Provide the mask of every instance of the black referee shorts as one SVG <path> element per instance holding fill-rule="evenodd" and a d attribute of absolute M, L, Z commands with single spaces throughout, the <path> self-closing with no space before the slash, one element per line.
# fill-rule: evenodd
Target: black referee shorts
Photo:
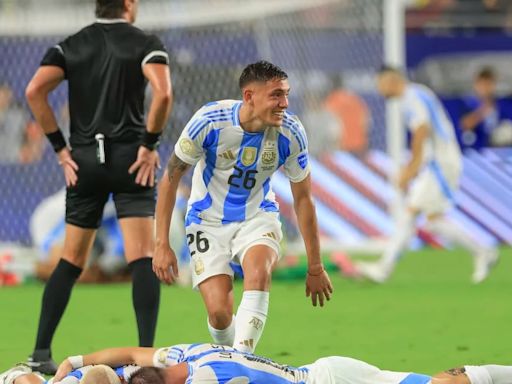
<path fill-rule="evenodd" d="M 78 180 L 76 185 L 67 188 L 66 201 L 66 222 L 84 228 L 98 228 L 101 223 L 104 207 L 112 193 L 118 218 L 137 217 L 153 217 L 155 212 L 156 187 L 144 187 L 135 183 L 136 172 L 130 175 L 127 170 L 135 162 L 139 145 L 138 143 L 106 143 L 106 163 L 102 165 L 98 164 L 96 157 L 96 145 L 81 146 L 73 148 L 72 157 L 79 167 L 77 174 Z"/>

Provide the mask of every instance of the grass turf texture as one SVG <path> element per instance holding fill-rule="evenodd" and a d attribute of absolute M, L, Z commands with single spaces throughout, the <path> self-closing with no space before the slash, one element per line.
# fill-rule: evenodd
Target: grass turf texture
<path fill-rule="evenodd" d="M 438 251 L 426 250 L 408 254 L 400 264 L 390 281 L 384 285 L 344 280 L 336 273 L 331 273 L 336 295 L 324 308 L 313 308 L 305 297 L 303 280 L 277 280 L 273 283 L 269 318 L 257 352 L 281 362 L 297 365 L 309 363 L 322 356 L 343 355 L 358 358 L 387 369 L 431 373 L 462 364 L 478 364 L 485 363 L 512 364 L 510 329 L 512 322 L 512 307 L 510 296 L 512 289 L 512 249 L 502 249 L 500 263 L 488 280 L 478 286 L 473 286 L 469 281 L 472 268 L 469 256 L 464 251 Z M 131 301 L 131 285 L 77 286 L 54 340 L 54 358 L 59 362 L 66 356 L 114 346 L 136 345 L 136 330 Z M 0 372 L 25 359 L 33 348 L 43 284 L 30 284 L 24 286 L 0 289 Z M 163 287 L 156 345 L 209 341 L 206 325 L 206 316 L 200 295 L 188 288 Z M 240 301 L 241 283 L 236 284 L 236 302 Z"/>

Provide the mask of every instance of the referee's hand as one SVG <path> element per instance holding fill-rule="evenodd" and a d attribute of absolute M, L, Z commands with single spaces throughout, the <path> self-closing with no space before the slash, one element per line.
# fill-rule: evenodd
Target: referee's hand
<path fill-rule="evenodd" d="M 77 172 L 79 168 L 72 158 L 71 154 L 68 148 L 64 148 L 57 153 L 58 162 L 61 166 L 63 170 L 67 187 L 75 186 L 78 179 Z"/>
<path fill-rule="evenodd" d="M 152 261 L 153 271 L 161 281 L 167 284 L 173 284 L 176 280 L 178 276 L 178 266 L 176 257 L 174 252 L 168 244 L 156 245 Z"/>
<path fill-rule="evenodd" d="M 158 152 L 155 150 L 151 150 L 141 145 L 138 150 L 137 158 L 135 162 L 131 165 L 128 171 L 131 174 L 137 171 L 135 182 L 143 186 L 148 186 L 153 187 L 155 184 L 155 170 L 160 167 L 160 161 Z"/>

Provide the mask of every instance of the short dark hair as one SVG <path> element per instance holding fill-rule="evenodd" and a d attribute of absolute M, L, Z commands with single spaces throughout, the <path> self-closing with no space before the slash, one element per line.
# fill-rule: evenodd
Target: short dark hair
<path fill-rule="evenodd" d="M 165 379 L 162 368 L 150 367 L 143 367 L 132 374 L 128 380 L 128 384 L 165 384 Z"/>
<path fill-rule="evenodd" d="M 483 67 L 478 71 L 476 75 L 476 79 L 480 80 L 495 80 L 496 78 L 496 74 L 493 68 L 489 66 L 484 66 L 486 67 Z"/>
<path fill-rule="evenodd" d="M 276 79 L 283 80 L 288 78 L 287 73 L 283 71 L 280 67 L 269 62 L 264 60 L 263 60 L 250 64 L 244 68 L 240 77 L 239 82 L 240 89 L 242 89 L 248 84 L 255 81 L 264 82 Z"/>
<path fill-rule="evenodd" d="M 124 0 L 96 0 L 96 8 L 95 13 L 97 18 L 106 18 L 108 19 L 121 17 L 125 10 Z"/>
<path fill-rule="evenodd" d="M 388 64 L 384 64 L 379 68 L 378 73 L 379 75 L 387 73 L 394 73 L 400 75 L 402 75 L 403 74 L 401 70 L 397 67 Z"/>

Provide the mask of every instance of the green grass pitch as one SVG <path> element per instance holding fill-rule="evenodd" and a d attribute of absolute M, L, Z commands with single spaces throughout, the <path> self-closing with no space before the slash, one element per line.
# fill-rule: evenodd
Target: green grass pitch
<path fill-rule="evenodd" d="M 311 362 L 320 356 L 339 355 L 355 357 L 387 369 L 431 373 L 454 366 L 485 363 L 512 364 L 511 338 L 512 312 L 512 249 L 502 248 L 500 262 L 488 280 L 478 286 L 473 286 L 469 280 L 472 268 L 470 257 L 463 251 L 438 251 L 428 250 L 408 253 L 387 285 L 380 285 L 342 279 L 337 273 L 331 273 L 335 291 L 333 299 L 323 308 L 313 308 L 305 297 L 303 280 L 277 280 L 273 283 L 269 316 L 264 334 L 256 352 L 281 362 L 298 365 Z M 112 346 L 136 345 L 136 330 L 131 301 L 131 287 L 127 284 L 97 286 L 77 285 L 54 341 L 54 357 L 58 362 L 68 355 L 83 353 Z M 0 289 L 0 372 L 17 362 L 25 359 L 33 348 L 43 284 L 29 284 L 24 286 Z M 209 341 L 205 311 L 199 294 L 189 288 L 175 287 L 163 287 L 156 345 L 161 346 L 183 343 Z M 237 282 L 236 295 L 239 301 L 241 285 Z"/>

